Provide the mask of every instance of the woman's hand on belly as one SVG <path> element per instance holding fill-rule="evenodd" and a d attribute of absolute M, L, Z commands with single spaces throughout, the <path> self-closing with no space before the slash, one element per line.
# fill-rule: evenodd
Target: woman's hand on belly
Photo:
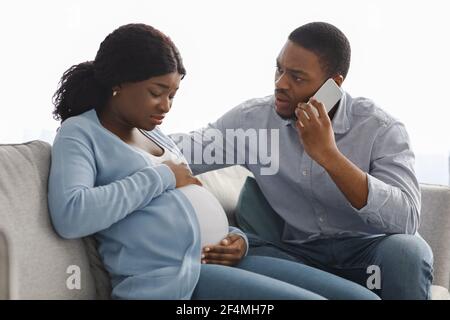
<path fill-rule="evenodd" d="M 176 188 L 179 188 L 187 185 L 194 184 L 201 186 L 202 186 L 202 184 L 198 178 L 194 177 L 189 169 L 185 163 L 183 163 L 177 164 L 170 160 L 168 160 L 163 162 L 163 164 L 167 165 L 172 171 L 174 173 L 176 181 Z"/>
<path fill-rule="evenodd" d="M 241 259 L 244 255 L 246 251 L 246 243 L 244 239 L 239 235 L 235 234 L 228 234 L 228 236 L 221 241 L 218 245 L 212 245 L 204 247 L 202 253 L 202 263 L 211 264 L 218 264 L 230 266 L 236 265 Z"/>

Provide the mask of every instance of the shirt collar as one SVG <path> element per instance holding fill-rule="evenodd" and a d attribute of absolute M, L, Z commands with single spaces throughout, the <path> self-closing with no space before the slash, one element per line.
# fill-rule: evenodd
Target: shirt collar
<path fill-rule="evenodd" d="M 350 121 L 348 116 L 349 112 L 349 108 L 351 107 L 352 99 L 348 93 L 344 93 L 344 94 L 340 101 L 337 109 L 332 121 L 332 125 L 334 133 L 343 134 L 347 132 L 350 128 Z M 276 98 L 273 98 L 273 111 L 276 116 L 280 121 L 282 125 L 295 127 L 295 119 L 284 119 L 279 116 L 275 111 L 275 107 L 274 103 Z"/>
<path fill-rule="evenodd" d="M 343 134 L 347 132 L 350 128 L 350 123 L 349 116 L 352 100 L 351 96 L 345 92 L 340 101 L 337 109 L 332 121 L 332 125 L 334 133 Z"/>

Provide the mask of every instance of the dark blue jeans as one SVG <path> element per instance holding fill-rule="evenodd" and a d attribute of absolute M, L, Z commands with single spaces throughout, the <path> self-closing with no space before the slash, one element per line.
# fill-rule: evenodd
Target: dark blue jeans
<path fill-rule="evenodd" d="M 245 256 L 237 266 L 232 267 L 210 264 L 201 265 L 200 277 L 191 299 L 198 300 L 206 299 L 211 300 L 242 300 L 263 300 L 267 299 L 274 300 L 284 299 L 289 300 L 295 299 L 302 300 L 344 299 L 373 300 L 379 300 L 378 296 L 367 289 L 353 282 L 323 271 L 308 266 L 304 264 L 278 258 L 259 256 Z"/>
<path fill-rule="evenodd" d="M 250 244 L 249 255 L 274 257 L 301 263 L 327 272 L 352 281 L 372 290 L 383 299 L 430 299 L 430 288 L 433 277 L 433 256 L 429 245 L 419 236 L 402 234 L 388 235 L 377 235 L 361 237 L 351 237 L 315 240 L 307 243 L 292 245 L 268 242 L 255 235 L 248 234 Z"/>

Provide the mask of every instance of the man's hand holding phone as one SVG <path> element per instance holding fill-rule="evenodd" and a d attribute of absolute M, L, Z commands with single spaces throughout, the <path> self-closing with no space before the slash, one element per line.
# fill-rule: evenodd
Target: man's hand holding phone
<path fill-rule="evenodd" d="M 327 161 L 332 160 L 339 151 L 336 145 L 332 125 L 328 113 L 338 101 L 342 98 L 343 92 L 332 79 L 328 79 L 307 103 L 299 103 L 295 112 L 297 119 L 296 125 L 298 129 L 299 137 L 308 155 L 319 164 L 324 167 Z"/>
<path fill-rule="evenodd" d="M 306 103 L 300 103 L 295 111 L 297 118 L 296 125 L 298 129 L 298 135 L 308 155 L 326 170 L 328 174 L 347 199 L 352 206 L 357 209 L 361 209 L 367 204 L 368 198 L 368 178 L 366 173 L 353 163 L 343 154 L 339 150 L 336 144 L 331 121 L 328 115 L 329 110 L 340 100 L 330 102 L 327 109 L 323 102 L 327 99 L 317 100 L 317 93 Z M 313 110 L 317 110 L 317 113 Z"/>
<path fill-rule="evenodd" d="M 300 103 L 297 107 L 296 111 L 297 120 L 296 125 L 298 129 L 299 138 L 301 141 L 308 155 L 319 164 L 323 166 L 329 161 L 333 159 L 335 154 L 339 152 L 336 145 L 334 134 L 331 122 L 324 105 L 313 98 L 312 97 L 308 103 Z M 312 110 L 316 108 L 318 115 Z"/>

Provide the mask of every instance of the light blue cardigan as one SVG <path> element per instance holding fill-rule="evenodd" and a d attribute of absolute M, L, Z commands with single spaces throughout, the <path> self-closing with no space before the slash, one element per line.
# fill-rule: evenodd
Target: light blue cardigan
<path fill-rule="evenodd" d="M 57 232 L 64 238 L 78 238 L 94 234 L 99 243 L 99 253 L 111 277 L 113 289 L 112 298 L 133 299 L 190 299 L 199 277 L 201 252 L 199 226 L 193 207 L 181 191 L 175 188 L 176 181 L 173 172 L 165 164 L 155 165 L 142 152 L 127 144 L 102 126 L 94 109 L 77 116 L 72 117 L 63 122 L 54 140 L 48 190 L 48 203 L 53 224 Z M 163 146 L 182 156 L 174 143 L 157 128 L 148 132 L 150 136 Z M 244 234 L 238 229 L 230 227 L 230 232 L 241 234 L 247 242 Z"/>

